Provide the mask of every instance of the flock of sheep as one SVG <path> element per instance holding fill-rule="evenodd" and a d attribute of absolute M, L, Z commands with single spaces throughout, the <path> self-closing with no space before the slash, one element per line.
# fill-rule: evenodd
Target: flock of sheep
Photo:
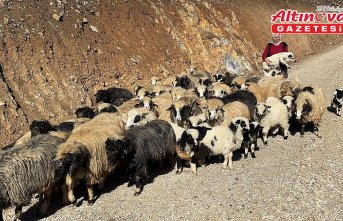
<path fill-rule="evenodd" d="M 176 173 L 181 173 L 184 165 L 190 165 L 192 172 L 196 173 L 196 167 L 211 163 L 211 156 L 220 155 L 224 157 L 223 167 L 233 169 L 232 155 L 234 151 L 242 149 L 246 158 L 250 149 L 251 155 L 254 159 L 258 138 L 262 137 L 263 142 L 267 144 L 269 135 L 281 134 L 287 140 L 290 124 L 294 124 L 304 134 L 305 125 L 312 123 L 319 138 L 319 126 L 326 107 L 326 102 L 322 88 L 314 86 L 303 86 L 299 80 L 287 77 L 282 71 L 281 75 L 260 77 L 235 76 L 229 73 L 219 72 L 214 75 L 191 68 L 180 75 L 162 80 L 153 76 L 150 88 L 136 86 L 133 95 L 129 90 L 122 88 L 112 88 L 95 93 L 97 107 L 83 107 L 76 110 L 76 119 L 66 121 L 58 125 L 51 125 L 47 120 L 35 120 L 31 123 L 29 132 L 13 143 L 0 150 L 0 210 L 15 206 L 16 217 L 20 218 L 23 205 L 29 204 L 34 194 L 39 194 L 42 215 L 46 213 L 51 195 L 59 189 L 63 192 L 64 204 L 75 203 L 76 199 L 73 192 L 79 185 L 86 185 L 88 193 L 88 202 L 93 205 L 95 197 L 92 189 L 96 184 L 100 190 L 105 183 L 107 177 L 119 167 L 126 168 L 129 182 L 135 185 L 134 195 L 139 195 L 144 185 L 149 179 L 150 163 L 156 161 L 162 165 L 167 162 L 176 168 Z M 343 90 L 337 90 L 332 101 L 331 109 L 339 116 L 342 103 Z"/>

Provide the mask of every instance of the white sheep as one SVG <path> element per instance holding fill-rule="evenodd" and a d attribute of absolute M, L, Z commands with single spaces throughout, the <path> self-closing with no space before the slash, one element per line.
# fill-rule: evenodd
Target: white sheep
<path fill-rule="evenodd" d="M 239 149 L 242 143 L 243 139 L 243 130 L 249 130 L 249 119 L 242 117 L 236 117 L 238 118 L 233 118 L 230 125 L 214 127 L 208 131 L 206 135 L 200 143 L 208 147 L 211 151 L 213 155 L 217 155 L 222 154 L 224 157 L 223 167 L 225 168 L 229 165 L 229 169 L 233 169 L 232 162 L 233 151 Z"/>
<path fill-rule="evenodd" d="M 268 141 L 268 133 L 270 129 L 273 129 L 273 133 L 276 133 L 278 131 L 279 127 L 283 132 L 284 139 L 288 139 L 289 129 L 288 114 L 287 107 L 279 100 L 275 98 L 271 99 L 267 99 L 265 104 L 260 102 L 256 104 L 255 109 L 255 120 L 257 120 L 263 129 L 262 131 L 263 137 L 263 141 L 266 145 Z"/>
<path fill-rule="evenodd" d="M 289 69 L 290 67 L 287 62 L 296 62 L 296 58 L 295 60 L 294 55 L 292 52 L 281 52 L 266 58 L 270 61 L 269 67 L 266 63 L 267 62 L 263 62 L 263 69 L 266 71 L 270 70 L 272 68 L 276 68 L 279 66 L 279 62 L 284 63 L 282 64 L 286 65 Z"/>
<path fill-rule="evenodd" d="M 199 131 L 195 129 L 190 129 L 186 131 L 186 135 L 183 136 L 186 138 L 186 145 L 193 153 L 190 155 L 195 158 L 199 152 L 202 154 L 207 152 L 205 150 L 207 149 L 211 155 L 217 155 L 221 154 L 224 156 L 224 160 L 223 167 L 233 169 L 232 160 L 233 155 L 233 151 L 238 149 L 241 147 L 243 139 L 243 132 L 249 129 L 249 119 L 242 117 L 238 117 L 233 119 L 228 126 L 218 126 L 206 131 L 206 133 L 201 136 Z M 196 166 L 194 160 L 191 164 L 192 173 L 196 173 Z"/>

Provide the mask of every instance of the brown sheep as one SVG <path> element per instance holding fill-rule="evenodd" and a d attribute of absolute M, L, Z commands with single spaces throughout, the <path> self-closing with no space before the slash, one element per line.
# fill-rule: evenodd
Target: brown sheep
<path fill-rule="evenodd" d="M 105 145 L 105 141 L 110 137 L 121 139 L 124 131 L 124 123 L 119 113 L 103 113 L 98 115 L 93 119 L 75 128 L 70 136 L 65 143 L 61 144 L 58 148 L 56 160 L 60 161 L 62 165 L 64 165 L 67 172 L 66 179 L 66 184 L 68 188 L 68 198 L 70 202 L 75 203 L 76 201 L 73 192 L 76 183 L 80 180 L 85 178 L 88 191 L 89 201 L 90 204 L 94 202 L 93 185 L 96 184 L 103 184 L 108 174 L 112 172 L 116 167 L 116 165 L 110 165 L 107 159 L 107 155 Z"/>
<path fill-rule="evenodd" d="M 326 109 L 325 95 L 320 87 L 316 86 L 317 87 L 305 87 L 299 94 L 295 102 L 296 108 L 296 118 L 301 125 L 301 135 L 305 134 L 304 133 L 305 125 L 308 123 L 313 123 L 315 128 L 317 131 L 317 137 L 322 138 L 319 132 L 319 128 L 322 117 Z"/>

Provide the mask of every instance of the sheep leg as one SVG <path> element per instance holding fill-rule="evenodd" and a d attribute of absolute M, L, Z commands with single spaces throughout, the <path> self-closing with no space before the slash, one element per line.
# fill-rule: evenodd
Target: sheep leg
<path fill-rule="evenodd" d="M 255 150 L 255 143 L 251 143 L 251 157 L 254 158 L 256 157 L 254 152 Z"/>
<path fill-rule="evenodd" d="M 305 128 L 305 124 L 303 124 L 301 125 L 301 129 L 300 134 L 302 138 L 304 135 Z"/>
<path fill-rule="evenodd" d="M 141 194 L 142 190 L 142 186 L 143 186 L 142 182 L 142 178 L 140 176 L 136 176 L 135 179 L 135 185 L 136 189 L 134 191 L 134 196 L 137 196 Z"/>
<path fill-rule="evenodd" d="M 315 128 L 317 132 L 317 136 L 318 138 L 322 138 L 321 133 L 320 135 L 319 124 L 320 123 L 316 123 L 315 126 Z"/>
<path fill-rule="evenodd" d="M 43 203 L 41 207 L 40 214 L 42 215 L 46 215 L 50 201 L 52 190 L 51 188 L 45 192 L 44 195 L 45 197 L 43 198 L 45 198 Z"/>
<path fill-rule="evenodd" d="M 71 176 L 68 174 L 66 178 L 66 185 L 68 189 L 68 199 L 70 203 L 75 204 L 76 202 L 75 196 L 74 196 L 73 192 L 74 182 Z"/>
<path fill-rule="evenodd" d="M 0 221 L 3 221 L 3 217 L 2 212 L 4 210 L 0 209 Z"/>
<path fill-rule="evenodd" d="M 262 131 L 263 137 L 263 143 L 266 145 L 268 142 L 268 134 L 270 127 L 264 127 Z"/>
<path fill-rule="evenodd" d="M 233 154 L 232 150 L 229 154 L 229 169 L 232 170 L 233 170 L 233 163 L 232 160 Z"/>
<path fill-rule="evenodd" d="M 149 179 L 149 175 L 148 173 L 147 166 L 144 162 L 144 164 L 137 168 L 136 167 L 136 171 L 134 177 L 136 189 L 134 191 L 134 196 L 136 196 L 140 195 L 143 189 L 144 182 Z"/>
<path fill-rule="evenodd" d="M 192 174 L 193 172 L 196 176 L 197 172 L 196 162 L 192 159 L 190 163 Z"/>
<path fill-rule="evenodd" d="M 288 139 L 288 133 L 289 133 L 288 129 L 289 128 L 285 129 L 287 127 L 282 127 L 280 128 L 281 130 L 285 141 L 286 140 Z"/>
<path fill-rule="evenodd" d="M 244 152 L 245 150 L 244 155 L 245 160 L 248 156 L 249 142 L 245 142 L 243 143 L 244 145 Z"/>
<path fill-rule="evenodd" d="M 183 166 L 182 165 L 182 161 L 178 156 L 176 159 L 176 166 L 175 164 L 176 170 L 176 174 L 181 174 L 182 172 Z"/>
<path fill-rule="evenodd" d="M 199 165 L 199 166 L 204 167 L 206 166 L 205 161 L 206 160 L 202 159 L 197 161 Z"/>
<path fill-rule="evenodd" d="M 104 188 L 107 177 L 107 175 L 105 175 L 103 179 L 98 185 L 98 189 L 101 190 Z"/>
<path fill-rule="evenodd" d="M 86 185 L 87 185 L 88 199 L 88 205 L 93 205 L 95 201 L 93 187 L 93 185 L 88 181 Z"/>
<path fill-rule="evenodd" d="M 69 203 L 68 197 L 68 193 L 66 192 L 68 192 L 68 188 L 66 184 L 63 184 L 62 187 L 63 200 L 63 204 L 66 205 Z"/>
<path fill-rule="evenodd" d="M 272 132 L 273 135 L 277 135 L 277 134 L 279 131 L 280 127 L 278 125 L 277 128 L 276 126 Z"/>
<path fill-rule="evenodd" d="M 339 107 L 336 107 L 336 114 L 339 116 L 341 116 L 341 111 Z"/>
<path fill-rule="evenodd" d="M 229 159 L 229 154 L 225 155 L 224 156 L 223 168 L 226 169 L 228 165 Z"/>
<path fill-rule="evenodd" d="M 18 205 L 15 209 L 15 217 L 16 219 L 20 219 L 22 215 L 22 207 L 23 207 L 21 204 L 19 207 Z"/>

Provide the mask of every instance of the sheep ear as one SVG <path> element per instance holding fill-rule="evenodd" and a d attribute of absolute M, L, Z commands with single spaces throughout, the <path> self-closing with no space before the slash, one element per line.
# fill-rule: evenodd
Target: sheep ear
<path fill-rule="evenodd" d="M 137 95 L 139 90 L 143 88 L 142 86 L 138 85 L 135 87 L 134 94 Z"/>
<path fill-rule="evenodd" d="M 142 113 L 142 117 L 145 117 L 150 113 L 148 112 L 144 113 Z"/>
<path fill-rule="evenodd" d="M 141 101 L 140 103 L 134 105 L 135 108 L 137 108 L 141 107 L 141 103 L 142 105 Z"/>
<path fill-rule="evenodd" d="M 172 105 L 166 110 L 170 111 L 174 109 L 174 105 Z"/>
<path fill-rule="evenodd" d="M 147 95 L 147 96 L 151 98 L 156 97 L 156 92 L 152 92 Z"/>
<path fill-rule="evenodd" d="M 199 106 L 200 105 L 198 101 L 196 99 L 192 104 L 192 106 L 195 105 Z"/>

